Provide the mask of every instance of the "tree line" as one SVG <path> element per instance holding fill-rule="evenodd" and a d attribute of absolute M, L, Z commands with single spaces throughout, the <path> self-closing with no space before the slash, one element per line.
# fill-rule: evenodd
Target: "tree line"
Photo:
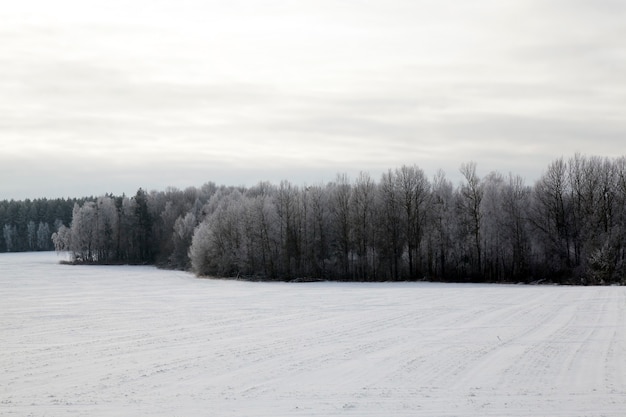
<path fill-rule="evenodd" d="M 45 251 L 55 250 L 50 236 L 63 224 L 70 224 L 72 217 L 72 211 L 75 204 L 81 205 L 88 200 L 94 200 L 90 198 L 47 199 L 45 198 L 32 200 L 28 199 L 20 201 L 14 200 L 0 200 L 0 252 Z"/>
<path fill-rule="evenodd" d="M 474 282 L 523 282 L 542 281 L 581 284 L 626 283 L 626 157 L 613 159 L 577 154 L 567 160 L 562 157 L 553 161 L 533 186 L 527 186 L 521 176 L 492 172 L 480 179 L 473 161 L 460 166 L 463 181 L 456 186 L 440 171 L 431 179 L 417 166 L 405 166 L 387 171 L 377 180 L 364 172 L 352 181 L 343 173 L 327 184 L 299 186 L 285 180 L 277 184 L 261 182 L 251 187 L 226 187 L 208 183 L 199 188 L 146 192 L 141 189 L 132 197 L 105 196 L 73 205 L 71 224 L 61 225 L 53 235 L 55 249 L 69 251 L 74 261 L 81 263 L 150 263 L 163 267 L 191 270 L 200 275 L 265 280 L 317 279 L 370 281 L 427 280 Z"/>

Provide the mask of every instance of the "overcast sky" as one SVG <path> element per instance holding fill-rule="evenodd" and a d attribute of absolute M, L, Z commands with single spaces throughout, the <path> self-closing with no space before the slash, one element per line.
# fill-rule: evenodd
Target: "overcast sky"
<path fill-rule="evenodd" d="M 299 185 L 326 182 L 345 172 L 352 178 L 364 170 L 377 179 L 381 172 L 407 164 L 418 164 L 430 177 L 441 167 L 456 183 L 461 162 L 476 161 L 481 176 L 492 170 L 523 175 L 531 185 L 553 159 L 577 153 L 615 157 L 626 154 L 626 3 L 622 0 L 274 0 L 23 0 L 3 3 L 0 9 L 0 199 L 99 195 L 108 192 L 134 194 L 137 189 L 198 186 L 208 181 L 229 185 L 252 185 L 261 180 L 289 180 Z"/>

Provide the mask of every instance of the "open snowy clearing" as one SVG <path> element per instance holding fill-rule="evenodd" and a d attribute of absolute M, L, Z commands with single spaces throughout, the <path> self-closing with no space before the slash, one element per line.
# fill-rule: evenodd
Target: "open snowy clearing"
<path fill-rule="evenodd" d="M 152 267 L 64 266 L 55 253 L 0 254 L 0 415 L 7 416 L 395 416 L 623 416 L 626 409 L 626 287 L 575 287 L 409 283 L 349 284 L 343 283 L 259 283 L 198 279 L 187 273 L 158 270 Z"/>

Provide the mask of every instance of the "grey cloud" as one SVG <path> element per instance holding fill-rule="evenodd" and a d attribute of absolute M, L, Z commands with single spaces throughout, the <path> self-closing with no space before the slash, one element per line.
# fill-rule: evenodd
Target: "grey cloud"
<path fill-rule="evenodd" d="M 204 15 L 193 16 L 191 27 L 186 27 L 187 12 L 164 1 L 173 18 L 146 22 L 140 13 L 116 22 L 91 14 L 88 26 L 76 18 L 65 26 L 50 20 L 31 26 L 10 25 L 0 30 L 0 143 L 9 145 L 0 164 L 28 188 L 37 186 L 27 175 L 55 178 L 65 189 L 99 183 L 98 190 L 107 191 L 106 184 L 131 184 L 135 187 L 185 186 L 212 179 L 226 183 L 256 183 L 256 179 L 332 178 L 336 172 L 365 170 L 375 174 L 405 163 L 417 163 L 431 173 L 442 167 L 453 177 L 462 161 L 476 160 L 480 168 L 538 174 L 552 158 L 575 151 L 613 155 L 622 152 L 626 125 L 621 114 L 626 106 L 626 53 L 624 49 L 626 3 L 618 1 L 576 1 L 490 3 L 413 2 L 393 0 L 389 5 L 347 2 L 340 12 L 332 1 L 287 8 L 281 16 L 291 21 L 274 31 L 263 16 L 282 10 L 280 3 L 270 2 L 262 15 L 246 11 L 246 23 L 261 25 L 249 30 L 239 21 L 222 23 L 224 33 L 204 33 Z M 247 0 L 225 11 L 213 6 L 221 18 L 236 19 Z M 322 40 L 296 31 L 301 23 L 314 35 L 328 24 Z M 107 166 L 114 166 L 116 173 L 100 178 Z M 281 42 L 293 30 L 297 42 Z M 123 9 L 119 1 L 108 13 Z M 52 159 L 57 168 L 46 165 Z"/>

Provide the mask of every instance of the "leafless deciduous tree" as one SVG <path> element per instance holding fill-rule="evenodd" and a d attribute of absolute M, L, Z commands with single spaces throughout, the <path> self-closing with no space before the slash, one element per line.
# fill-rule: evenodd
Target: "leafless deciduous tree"
<path fill-rule="evenodd" d="M 52 239 L 57 250 L 69 250 L 76 262 L 154 262 L 174 268 L 190 269 L 199 274 L 258 279 L 414 280 L 419 279 L 502 282 L 542 280 L 582 284 L 624 283 L 626 270 L 626 158 L 611 159 L 579 155 L 554 160 L 533 186 L 527 186 L 519 175 L 491 172 L 480 179 L 475 162 L 460 165 L 463 181 L 455 187 L 440 170 L 430 181 L 416 164 L 386 171 L 377 182 L 363 172 L 352 183 L 344 173 L 330 183 L 298 187 L 285 180 L 278 185 L 262 182 L 252 187 L 219 187 L 211 183 L 198 188 L 147 193 L 140 189 L 133 198 L 106 196 L 75 203 L 71 225 L 58 224 Z M 45 222 L 19 221 L 20 212 L 15 209 L 18 227 L 4 219 L 2 238 L 4 248 L 39 248 L 47 235 Z M 0 204 L 0 215 L 6 216 L 6 205 Z"/>

